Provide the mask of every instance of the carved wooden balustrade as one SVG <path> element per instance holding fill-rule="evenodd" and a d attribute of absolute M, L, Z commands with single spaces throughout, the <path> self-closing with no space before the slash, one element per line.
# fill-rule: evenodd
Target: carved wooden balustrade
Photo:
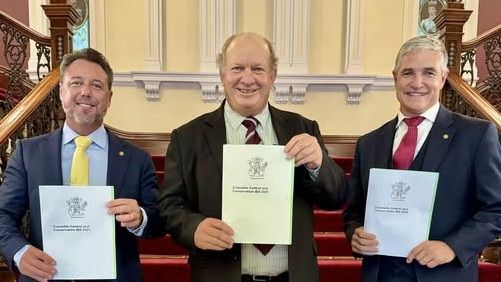
<path fill-rule="evenodd" d="M 4 85 L 0 84 L 0 88 L 5 89 L 0 97 L 0 119 L 4 119 L 19 103 L 23 99 L 25 99 L 35 86 L 26 71 L 27 62 L 30 56 L 30 42 L 34 42 L 37 58 L 36 73 L 39 81 L 48 73 L 56 68 L 64 55 L 72 50 L 72 28 L 78 17 L 75 9 L 64 0 L 52 0 L 49 5 L 41 5 L 50 21 L 51 37 L 39 33 L 1 11 L 0 12 L 0 29 L 4 50 L 4 56 L 7 66 L 0 66 L 0 76 Z M 33 108 L 33 112 L 26 114 L 26 108 L 21 111 L 23 119 L 21 123 L 19 112 L 15 115 L 17 125 L 14 129 L 13 124 L 0 124 L 0 182 L 8 159 L 17 139 L 36 136 L 49 132 L 58 127 L 63 119 L 56 81 L 55 87 L 37 95 L 38 99 L 30 99 L 38 106 Z M 27 106 L 25 101 L 23 108 Z"/>
<path fill-rule="evenodd" d="M 478 117 L 490 120 L 496 123 L 499 132 L 501 133 L 501 118 L 500 114 L 501 104 L 501 25 L 497 26 L 467 42 L 462 41 L 464 23 L 467 21 L 472 11 L 465 10 L 462 1 L 456 1 L 448 0 L 446 8 L 441 11 L 435 19 L 437 26 L 440 31 L 440 36 L 447 48 L 449 56 L 449 62 L 448 66 L 451 73 L 442 92 L 441 103 L 451 110 L 460 113 L 470 116 Z M 477 82 L 476 65 L 485 64 L 489 75 Z M 485 62 L 476 61 L 476 55 L 479 51 L 485 54 Z"/>

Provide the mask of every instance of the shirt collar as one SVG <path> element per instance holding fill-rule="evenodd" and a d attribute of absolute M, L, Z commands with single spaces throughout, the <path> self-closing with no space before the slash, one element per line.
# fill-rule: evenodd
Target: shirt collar
<path fill-rule="evenodd" d="M 420 115 L 421 116 L 425 117 L 425 119 L 433 123 L 434 123 L 440 107 L 438 100 L 434 105 Z M 408 118 L 402 114 L 400 110 L 398 113 L 398 121 L 396 127 L 397 129 L 403 121 L 404 118 Z"/>
<path fill-rule="evenodd" d="M 103 123 L 100 127 L 89 135 L 88 136 L 93 142 L 95 144 L 102 148 L 105 148 L 106 146 L 107 133 L 105 129 Z M 63 137 L 62 144 L 65 145 L 71 142 L 76 137 L 80 135 L 75 132 L 75 131 L 68 126 L 66 122 L 65 122 L 63 126 L 62 131 Z"/>
<path fill-rule="evenodd" d="M 224 114 L 231 127 L 235 130 L 240 126 L 242 125 L 242 121 L 247 117 L 242 116 L 238 113 L 233 110 L 228 104 L 229 103 L 225 103 L 224 108 Z M 270 115 L 269 110 L 268 104 L 267 104 L 264 110 L 260 113 L 259 114 L 254 116 L 259 122 L 262 126 L 263 125 Z"/>

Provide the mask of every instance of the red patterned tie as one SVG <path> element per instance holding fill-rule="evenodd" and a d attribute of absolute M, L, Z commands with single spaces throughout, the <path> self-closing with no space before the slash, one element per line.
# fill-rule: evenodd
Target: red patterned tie
<path fill-rule="evenodd" d="M 407 125 L 408 128 L 406 133 L 403 137 L 397 149 L 394 154 L 393 159 L 393 169 L 402 169 L 406 170 L 409 169 L 413 161 L 416 148 L 417 140 L 417 127 L 425 118 L 421 116 L 417 116 L 419 117 L 405 118 L 403 120 Z"/>
<path fill-rule="evenodd" d="M 246 119 L 242 121 L 242 124 L 247 128 L 246 139 L 245 143 L 248 144 L 259 144 L 261 143 L 261 139 L 256 130 L 256 128 L 259 123 L 259 121 L 254 117 L 251 116 L 246 118 Z M 255 247 L 260 250 L 260 252 L 264 255 L 265 255 L 272 249 L 274 245 L 270 244 L 254 244 Z"/>
<path fill-rule="evenodd" d="M 254 117 L 250 116 L 243 120 L 242 123 L 247 129 L 245 144 L 259 144 L 261 143 L 261 139 L 256 130 L 257 126 L 260 122 Z"/>

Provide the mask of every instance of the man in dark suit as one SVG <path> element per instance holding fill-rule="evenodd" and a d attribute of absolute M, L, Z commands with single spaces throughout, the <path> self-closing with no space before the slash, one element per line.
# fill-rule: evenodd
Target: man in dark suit
<path fill-rule="evenodd" d="M 408 128 L 402 119 L 420 116 L 425 118 L 417 128 L 417 146 L 411 160 L 410 170 L 438 172 L 439 176 L 432 214 L 429 238 L 412 249 L 406 258 L 377 255 L 364 255 L 363 260 L 363 281 L 427 281 L 478 281 L 478 257 L 484 247 L 501 233 L 501 152 L 496 128 L 493 123 L 450 112 L 439 104 L 439 95 L 448 75 L 446 51 L 441 41 L 427 36 L 412 38 L 402 46 L 397 56 L 393 73 L 400 110 L 397 117 L 376 130 L 361 137 L 358 142 L 349 185 L 348 205 L 344 213 L 345 231 L 355 253 L 377 253 L 377 235 L 364 231 L 364 220 L 370 168 L 395 168 L 395 153 Z"/>
<path fill-rule="evenodd" d="M 339 209 L 344 201 L 346 182 L 343 170 L 328 157 L 317 123 L 294 113 L 282 111 L 268 104 L 268 97 L 277 72 L 277 58 L 270 42 L 256 33 L 242 33 L 229 37 L 217 59 L 226 99 L 217 110 L 203 115 L 173 131 L 165 162 L 165 180 L 160 190 L 159 209 L 167 230 L 177 242 L 189 249 L 192 281 L 197 282 L 284 281 L 299 282 L 319 280 L 318 267 L 316 257 L 316 247 L 313 236 L 313 205 L 326 209 Z M 247 117 L 253 117 L 258 121 L 257 132 L 264 145 L 285 144 L 285 155 L 288 159 L 295 158 L 292 241 L 291 245 L 275 245 L 265 256 L 253 244 L 234 244 L 232 228 L 221 220 L 222 210 L 222 169 L 224 144 L 244 144 L 247 128 L 240 123 Z"/>
<path fill-rule="evenodd" d="M 84 49 L 65 56 L 61 64 L 60 97 L 67 120 L 62 128 L 45 135 L 29 139 L 20 140 L 8 164 L 0 191 L 0 250 L 11 267 L 19 269 L 21 281 L 45 281 L 52 278 L 57 271 L 57 262 L 47 253 L 43 252 L 39 192 L 39 185 L 70 185 L 70 173 L 73 154 L 75 147 L 74 138 L 80 135 L 89 137 L 93 142 L 87 150 L 89 162 L 88 185 L 114 185 L 115 199 L 107 203 L 108 212 L 115 215 L 116 221 L 115 235 L 117 267 L 117 281 L 142 281 L 142 274 L 137 245 L 136 237 L 148 234 L 150 225 L 157 220 L 158 213 L 155 204 L 158 193 L 158 187 L 155 170 L 151 158 L 147 153 L 120 139 L 106 130 L 103 125 L 103 119 L 111 102 L 113 71 L 102 54 L 92 49 Z M 25 238 L 19 227 L 22 217 L 30 210 L 29 238 Z M 99 255 L 99 249 L 95 249 L 96 255 Z"/>

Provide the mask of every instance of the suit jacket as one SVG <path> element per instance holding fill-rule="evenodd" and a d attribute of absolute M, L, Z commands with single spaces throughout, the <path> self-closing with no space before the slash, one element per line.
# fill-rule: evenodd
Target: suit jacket
<path fill-rule="evenodd" d="M 478 281 L 478 257 L 483 248 L 501 233 L 501 152 L 497 131 L 493 123 L 453 113 L 441 107 L 425 143 L 426 147 L 422 167 L 423 171 L 439 172 L 439 177 L 431 223 L 429 239 L 443 241 L 454 250 L 456 257 L 452 262 L 430 269 L 413 262 L 419 281 Z M 370 168 L 391 168 L 392 149 L 397 119 L 395 119 L 362 137 L 358 141 L 350 180 L 348 196 L 348 206 L 344 213 L 345 233 L 350 241 L 356 228 L 364 225 L 364 217 Z M 363 262 L 363 281 L 376 281 L 379 263 L 385 256 L 365 256 Z"/>
<path fill-rule="evenodd" d="M 215 111 L 201 116 L 173 131 L 165 163 L 165 180 L 160 190 L 159 207 L 166 229 L 176 241 L 190 250 L 189 262 L 192 270 L 192 281 L 241 282 L 241 253 L 239 244 L 235 244 L 232 249 L 224 251 L 206 251 L 196 248 L 194 244 L 194 233 L 200 222 L 208 217 L 221 218 L 222 196 L 222 172 L 223 144 L 227 143 L 224 115 L 224 103 Z M 313 235 L 313 203 L 324 209 L 339 209 L 343 203 L 346 183 L 344 173 L 339 166 L 330 159 L 323 143 L 317 123 L 294 113 L 282 111 L 269 106 L 273 126 L 280 144 L 286 144 L 295 134 L 306 133 L 316 136 L 323 150 L 323 162 L 316 182 L 312 181 L 308 171 L 302 166 L 295 169 L 292 244 L 288 248 L 289 260 L 289 282 L 318 281 L 318 267 L 316 257 L 316 247 Z"/>
<path fill-rule="evenodd" d="M 62 130 L 60 129 L 51 133 L 33 138 L 20 140 L 8 164 L 5 174 L 5 178 L 0 189 L 0 250 L 12 268 L 13 264 L 13 258 L 16 252 L 28 243 L 43 250 L 42 239 L 39 194 L 38 189 L 39 185 L 62 185 L 61 152 Z M 145 152 L 108 132 L 109 147 L 108 152 L 108 161 L 107 184 L 115 187 L 115 198 L 135 198 L 148 215 L 148 226 L 157 221 L 158 213 L 155 205 L 158 194 L 158 186 L 155 170 L 150 156 Z M 142 272 L 138 253 L 136 237 L 117 222 L 115 231 L 116 237 L 117 281 L 142 281 Z M 28 209 L 30 212 L 29 238 L 26 238 L 19 228 L 20 221 Z M 27 277 L 21 276 L 19 281 L 35 281 Z M 143 234 L 149 233 L 148 229 Z"/>

